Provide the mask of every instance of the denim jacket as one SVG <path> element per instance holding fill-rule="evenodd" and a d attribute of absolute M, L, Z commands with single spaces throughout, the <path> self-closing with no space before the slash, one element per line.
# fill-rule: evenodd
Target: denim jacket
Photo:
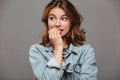
<path fill-rule="evenodd" d="M 97 69 L 95 55 L 94 50 L 89 44 L 85 44 L 81 46 L 75 46 L 71 44 L 70 45 L 66 55 L 65 54 L 65 59 L 63 59 L 62 66 L 62 68 L 61 69 L 57 62 L 54 56 L 53 55 L 53 50 L 54 50 L 53 46 L 48 47 L 44 47 L 43 45 L 38 44 L 34 44 L 30 47 L 29 54 L 29 60 L 33 70 L 34 76 L 37 77 L 38 80 L 97 80 Z"/>

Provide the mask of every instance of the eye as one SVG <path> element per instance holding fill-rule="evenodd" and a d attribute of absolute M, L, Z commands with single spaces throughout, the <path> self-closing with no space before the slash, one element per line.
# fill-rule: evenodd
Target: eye
<path fill-rule="evenodd" d="M 61 20 L 65 21 L 69 18 L 66 17 L 62 17 Z"/>
<path fill-rule="evenodd" d="M 54 17 L 49 17 L 50 20 L 53 21 L 57 18 Z"/>

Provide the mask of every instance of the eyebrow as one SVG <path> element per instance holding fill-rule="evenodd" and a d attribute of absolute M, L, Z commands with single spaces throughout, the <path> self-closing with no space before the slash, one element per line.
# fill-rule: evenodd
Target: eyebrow
<path fill-rule="evenodd" d="M 47 15 L 50 16 L 55 16 L 57 15 L 51 14 Z M 61 16 L 63 17 L 67 15 L 65 15 L 65 14 Z"/>

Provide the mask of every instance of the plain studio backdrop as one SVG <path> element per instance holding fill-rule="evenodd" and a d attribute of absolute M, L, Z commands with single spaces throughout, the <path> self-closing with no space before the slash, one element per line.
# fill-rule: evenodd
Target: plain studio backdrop
<path fill-rule="evenodd" d="M 28 55 L 30 46 L 38 41 L 43 29 L 43 23 L 41 23 L 41 17 L 43 10 L 45 6 L 50 0 L 0 0 L 0 80 L 32 80 L 33 76 L 32 68 L 31 67 L 29 61 Z M 98 69 L 98 80 L 120 80 L 120 14 L 120 0 L 70 0 L 77 8 L 84 18 L 82 25 L 85 29 L 87 33 L 87 38 L 89 43 L 93 46 L 95 50 Z"/>

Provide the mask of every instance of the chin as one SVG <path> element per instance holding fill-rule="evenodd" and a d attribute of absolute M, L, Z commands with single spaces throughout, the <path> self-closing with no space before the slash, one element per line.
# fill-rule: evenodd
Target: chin
<path fill-rule="evenodd" d="M 66 36 L 65 35 L 61 35 L 62 38 Z"/>
<path fill-rule="evenodd" d="M 60 33 L 61 37 L 63 37 L 67 34 L 62 33 Z"/>
<path fill-rule="evenodd" d="M 65 36 L 61 34 L 61 37 Z"/>

